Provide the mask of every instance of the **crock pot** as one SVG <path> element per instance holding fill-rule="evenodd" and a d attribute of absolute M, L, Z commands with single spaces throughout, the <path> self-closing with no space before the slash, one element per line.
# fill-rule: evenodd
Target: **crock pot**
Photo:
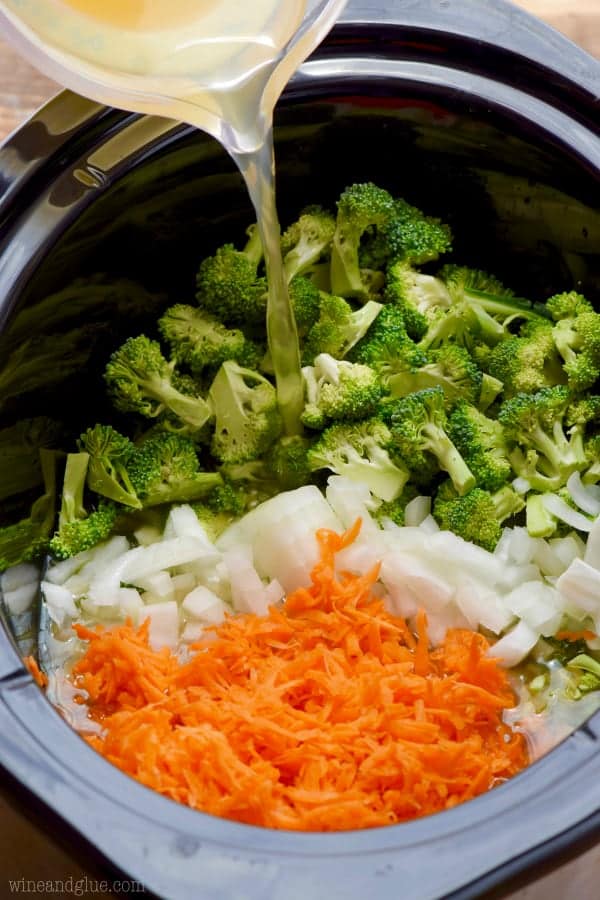
<path fill-rule="evenodd" d="M 502 0 L 361 0 L 351 3 L 327 40 L 294 78 L 277 108 L 277 136 L 279 209 L 284 222 L 307 203 L 331 201 L 348 182 L 371 179 L 450 221 L 456 233 L 456 258 L 496 272 L 523 294 L 537 299 L 574 286 L 600 301 L 600 137 L 597 130 L 600 65 L 553 31 Z M 411 823 L 379 829 L 332 834 L 303 834 L 271 831 L 216 819 L 173 803 L 124 776 L 87 747 L 52 708 L 22 665 L 22 653 L 35 648 L 35 622 L 10 617 L 4 608 L 0 640 L 0 755 L 5 785 L 41 803 L 48 829 L 95 849 L 106 865 L 126 874 L 160 897 L 261 900 L 407 898 L 473 897 L 584 850 L 600 837 L 600 715 L 595 716 L 554 750 L 511 781 L 456 809 Z M 0 149 L 0 379 L 17 345 L 29 339 L 32 353 L 45 327 L 36 304 L 77 277 L 101 271 L 135 278 L 173 300 L 191 296 L 198 257 L 243 231 L 252 214 L 234 165 L 211 139 L 171 122 L 121 113 L 63 92 L 20 129 Z M 98 341 L 91 341 L 89 363 L 62 381 L 60 371 L 49 372 L 48 386 L 12 397 L 2 406 L 0 424 L 40 410 L 76 422 L 95 400 L 100 385 L 95 360 L 137 324 L 107 308 L 102 321 L 94 320 Z M 67 305 L 62 323 L 52 325 L 55 333 L 74 325 Z"/>

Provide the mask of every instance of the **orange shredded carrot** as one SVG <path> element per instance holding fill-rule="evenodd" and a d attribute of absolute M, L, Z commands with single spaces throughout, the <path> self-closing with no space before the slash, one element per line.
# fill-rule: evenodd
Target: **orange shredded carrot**
<path fill-rule="evenodd" d="M 365 575 L 335 574 L 335 555 L 357 536 L 359 523 L 345 535 L 319 531 L 320 559 L 312 573 L 312 584 L 289 595 L 283 607 L 271 607 L 267 616 L 243 615 L 227 618 L 208 640 L 195 646 L 192 658 L 182 664 L 169 650 L 153 651 L 148 645 L 148 622 L 136 630 L 129 624 L 109 630 L 74 626 L 89 647 L 71 671 L 75 685 L 86 692 L 91 716 L 103 725 L 103 733 L 86 738 L 105 758 L 144 784 L 177 801 L 212 814 L 255 825 L 292 830 L 331 831 L 382 826 L 445 810 L 488 790 L 521 770 L 528 762 L 525 740 L 502 722 L 502 712 L 516 703 L 506 672 L 485 654 L 489 646 L 483 635 L 463 630 L 450 630 L 441 647 L 429 648 L 425 613 L 418 616 L 416 641 L 405 621 L 388 613 L 372 591 L 379 569 Z"/>
<path fill-rule="evenodd" d="M 37 662 L 34 657 L 28 656 L 23 659 L 23 661 L 26 667 L 39 687 L 44 688 L 48 685 L 48 679 L 44 672 L 41 671 Z"/>
<path fill-rule="evenodd" d="M 564 630 L 557 632 L 556 637 L 559 640 L 565 640 L 573 642 L 581 640 L 590 641 L 594 640 L 598 637 L 593 631 L 585 629 L 578 631 Z"/>

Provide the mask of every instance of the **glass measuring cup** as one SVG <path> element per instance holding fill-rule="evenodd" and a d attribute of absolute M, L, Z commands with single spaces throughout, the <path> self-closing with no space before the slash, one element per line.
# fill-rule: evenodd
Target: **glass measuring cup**
<path fill-rule="evenodd" d="M 186 27 L 130 32 L 121 28 L 111 28 L 78 13 L 58 0 L 0 0 L 0 30 L 39 69 L 65 86 L 96 101 L 135 112 L 155 114 L 188 122 L 215 136 L 233 155 L 250 152 L 262 144 L 269 129 L 275 104 L 289 77 L 326 35 L 348 0 L 286 0 L 284 13 L 278 0 L 264 0 L 247 12 L 242 0 L 224 0 L 216 5 L 215 15 L 221 16 L 224 35 L 211 37 Z M 231 25 L 241 15 L 241 26 Z M 261 23 L 261 12 L 267 20 Z"/>

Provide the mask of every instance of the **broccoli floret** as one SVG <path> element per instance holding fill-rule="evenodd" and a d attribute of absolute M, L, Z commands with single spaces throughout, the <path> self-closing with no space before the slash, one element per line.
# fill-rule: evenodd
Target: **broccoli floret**
<path fill-rule="evenodd" d="M 483 374 L 467 351 L 458 345 L 449 344 L 430 352 L 428 362 L 424 365 L 407 372 L 400 373 L 389 378 L 387 385 L 392 396 L 397 397 L 405 397 L 414 392 L 433 387 L 439 387 L 443 390 L 447 407 L 451 408 L 458 399 L 463 398 L 473 404 L 478 404 L 480 400 L 483 380 Z"/>
<path fill-rule="evenodd" d="M 468 402 L 463 400 L 458 402 L 449 419 L 448 426 L 448 434 L 465 460 L 476 479 L 477 486 L 489 491 L 494 492 L 507 483 L 511 476 L 512 472 L 502 426 L 497 421 L 490 419 Z"/>
<path fill-rule="evenodd" d="M 263 255 L 262 246 L 256 225 L 248 230 L 249 240 L 243 251 L 239 251 L 230 243 L 219 248 L 213 256 L 206 259 L 201 263 L 196 277 L 197 291 L 196 297 L 201 308 L 214 315 L 226 325 L 263 324 L 265 319 L 267 299 L 267 285 L 266 278 L 257 274 Z"/>
<path fill-rule="evenodd" d="M 475 477 L 458 450 L 448 436 L 446 429 L 448 424 L 445 409 L 445 396 L 440 387 L 422 390 L 400 400 L 396 401 L 391 418 L 392 424 L 391 429 L 394 447 L 412 471 L 417 471 L 428 464 L 428 457 L 434 456 L 441 469 L 448 473 L 457 491 L 463 495 L 475 485 Z"/>
<path fill-rule="evenodd" d="M 550 323 L 541 320 L 529 323 L 522 328 L 520 336 L 513 336 L 498 344 L 490 353 L 486 371 L 503 383 L 506 398 L 522 393 L 534 392 L 543 388 L 550 387 L 564 383 L 566 379 L 557 353 Z"/>
<path fill-rule="evenodd" d="M 418 490 L 413 484 L 407 484 L 397 498 L 391 501 L 381 503 L 377 510 L 372 514 L 374 519 L 380 524 L 384 524 L 385 520 L 390 520 L 395 524 L 402 527 L 405 525 L 405 515 L 406 505 L 418 495 Z"/>
<path fill-rule="evenodd" d="M 322 353 L 327 353 L 337 359 L 344 359 L 349 352 L 367 333 L 382 309 L 380 304 L 370 301 L 356 311 L 341 297 L 320 292 L 320 301 L 319 318 L 309 331 L 302 349 L 302 357 L 304 365 L 311 365 L 316 357 Z"/>
<path fill-rule="evenodd" d="M 0 430 L 0 458 L 2 462 L 0 469 L 0 499 L 4 500 L 37 487 L 43 483 L 43 476 L 40 459 L 40 450 L 55 448 L 61 436 L 61 426 L 51 418 L 44 416 L 39 416 L 34 418 L 21 420 L 13 425 Z"/>
<path fill-rule="evenodd" d="M 428 329 L 429 317 L 434 310 L 447 309 L 451 306 L 452 300 L 446 287 L 440 279 L 417 271 L 406 262 L 396 261 L 388 267 L 384 300 L 389 303 L 393 303 L 401 310 L 408 335 L 415 340 L 422 339 Z"/>
<path fill-rule="evenodd" d="M 393 207 L 393 211 L 388 221 L 376 228 L 370 228 L 364 238 L 360 251 L 361 265 L 384 270 L 387 264 L 400 260 L 410 265 L 419 265 L 436 260 L 443 254 L 452 250 L 452 235 L 449 227 L 438 219 L 428 216 L 402 199 L 395 199 Z"/>
<path fill-rule="evenodd" d="M 195 502 L 191 504 L 200 522 L 205 529 L 210 540 L 215 541 L 222 532 L 238 518 L 244 514 L 249 506 L 249 495 L 241 488 L 225 480 L 223 483 L 212 489 L 203 502 Z"/>
<path fill-rule="evenodd" d="M 391 501 L 400 495 L 408 480 L 409 473 L 402 463 L 394 460 L 390 452 L 391 434 L 386 425 L 377 419 L 371 419 L 355 424 L 337 424 L 326 429 L 310 450 L 308 456 L 310 466 L 312 470 L 329 469 L 337 474 L 365 484 L 374 495 L 385 501 Z"/>
<path fill-rule="evenodd" d="M 203 310 L 182 304 L 177 304 L 167 310 L 158 322 L 159 332 L 169 346 L 172 359 L 177 363 L 187 365 L 196 376 L 208 367 L 218 367 L 223 362 L 231 359 L 243 365 L 256 366 L 260 359 L 260 350 L 253 342 L 249 341 L 239 329 L 229 329 L 213 316 Z"/>
<path fill-rule="evenodd" d="M 488 295 L 509 298 L 514 296 L 514 292 L 510 289 L 505 287 L 496 277 L 483 271 L 453 264 L 447 264 L 439 271 L 439 276 L 447 286 L 454 299 L 462 299 L 466 293 L 475 292 L 482 292 Z"/>
<path fill-rule="evenodd" d="M 455 266 L 446 266 L 439 274 L 451 296 L 452 304 L 448 310 L 439 309 L 429 316 L 427 331 L 421 339 L 421 346 L 427 349 L 449 342 L 462 344 L 471 350 L 482 344 L 493 346 L 511 337 L 510 325 L 517 320 L 524 319 L 539 322 L 545 321 L 534 311 L 530 302 L 511 297 L 507 289 L 490 276 L 478 271 Z M 503 291 L 501 295 L 486 293 L 482 290 L 483 286 Z"/>
<path fill-rule="evenodd" d="M 85 452 L 67 454 L 63 484 L 61 505 L 59 515 L 58 529 L 50 541 L 49 548 L 51 555 L 58 559 L 65 559 L 91 548 L 109 537 L 114 527 L 118 513 L 117 507 L 114 503 L 101 500 L 97 507 L 89 513 L 84 504 L 84 493 L 90 458 L 89 454 Z"/>
<path fill-rule="evenodd" d="M 387 385 L 392 376 L 406 373 L 426 364 L 428 360 L 426 354 L 417 347 L 407 334 L 402 311 L 393 305 L 386 305 L 382 309 L 362 340 L 355 346 L 350 355 L 352 360 L 369 366 L 377 372 L 383 384 Z"/>
<path fill-rule="evenodd" d="M 308 453 L 313 443 L 312 439 L 301 436 L 284 436 L 274 443 L 269 452 L 267 460 L 267 465 L 277 480 L 282 490 L 293 490 L 306 484 L 311 480 L 311 470 L 308 459 Z"/>
<path fill-rule="evenodd" d="M 368 418 L 374 414 L 383 395 L 383 386 L 379 383 L 376 372 L 366 365 L 336 360 L 327 354 L 320 354 L 315 360 L 313 367 L 304 367 L 303 372 L 306 390 L 306 404 L 300 421 L 307 427 L 322 430 L 330 421 L 353 421 Z"/>
<path fill-rule="evenodd" d="M 438 219 L 427 216 L 420 210 L 412 206 L 402 199 L 395 199 L 392 218 L 382 227 L 382 239 L 385 243 L 388 251 L 387 257 L 389 261 L 400 259 L 412 265 L 421 265 L 435 260 L 452 249 L 452 234 L 450 228 Z"/>
<path fill-rule="evenodd" d="M 576 317 L 582 314 L 594 312 L 593 305 L 582 295 L 574 291 L 554 295 L 547 300 L 546 307 L 547 311 L 555 322 Z"/>
<path fill-rule="evenodd" d="M 497 544 L 502 534 L 502 522 L 521 511 L 525 502 L 510 488 L 504 488 L 494 494 L 476 487 L 461 497 L 457 496 L 450 484 L 446 483 L 440 487 L 434 503 L 433 514 L 441 528 L 454 533 L 465 540 L 476 544 L 491 552 Z"/>
<path fill-rule="evenodd" d="M 167 503 L 187 503 L 204 497 L 210 492 L 222 484 L 222 478 L 217 472 L 202 472 L 194 444 L 188 437 L 168 432 L 158 432 L 147 437 L 137 449 L 129 464 L 129 473 L 132 485 L 144 508 L 148 508 Z"/>
<path fill-rule="evenodd" d="M 229 361 L 222 365 L 214 380 L 209 392 L 209 398 L 215 413 L 215 428 L 211 448 L 214 455 L 223 463 L 241 463 L 260 458 L 281 433 L 282 425 L 275 388 L 268 380 L 258 373 Z"/>
<path fill-rule="evenodd" d="M 356 298 L 365 302 L 369 297 L 369 292 L 362 279 L 359 260 L 359 253 L 361 238 L 370 227 L 382 228 L 394 214 L 394 201 L 389 193 L 371 183 L 353 185 L 346 189 L 339 198 L 335 231 L 332 244 L 331 261 L 331 283 L 333 293 L 341 296 Z"/>
<path fill-rule="evenodd" d="M 142 505 L 132 485 L 127 468 L 135 453 L 135 448 L 132 442 L 109 425 L 97 424 L 82 434 L 79 440 L 79 449 L 90 456 L 87 472 L 87 482 L 89 489 L 106 498 L 130 507 L 140 509 Z"/>
<path fill-rule="evenodd" d="M 281 484 L 278 480 L 272 466 L 271 452 L 265 458 L 244 463 L 224 465 L 220 470 L 221 474 L 227 483 L 231 483 L 233 487 L 247 497 L 246 505 L 248 509 L 252 508 L 277 494 L 281 491 Z M 275 446 L 272 450 L 273 454 L 277 453 Z"/>
<path fill-rule="evenodd" d="M 574 426 L 581 429 L 585 429 L 588 424 L 600 421 L 600 395 L 586 395 L 588 396 L 578 397 L 569 404 L 566 414 L 566 425 L 570 427 Z"/>
<path fill-rule="evenodd" d="M 557 322 L 553 329 L 553 335 L 557 350 L 564 361 L 564 369 L 569 387 L 575 391 L 584 391 L 590 388 L 600 376 L 600 314 L 593 312 L 585 312 L 571 318 L 564 318 Z"/>
<path fill-rule="evenodd" d="M 333 215 L 328 211 L 318 206 L 311 206 L 302 211 L 297 221 L 292 224 L 283 234 L 281 240 L 281 247 L 284 260 L 284 267 L 288 282 L 297 276 L 306 272 L 325 255 L 329 253 L 335 230 L 336 224 Z"/>
<path fill-rule="evenodd" d="M 33 560 L 47 552 L 49 538 L 54 528 L 56 500 L 56 474 L 57 452 L 41 448 L 39 453 L 44 492 L 33 504 L 28 517 L 0 529 L 0 572 L 21 563 Z"/>
<path fill-rule="evenodd" d="M 110 502 L 100 501 L 99 506 L 84 518 L 63 523 L 56 534 L 52 538 L 49 545 L 50 554 L 57 559 L 66 559 L 92 548 L 108 538 L 111 534 L 114 528 L 118 513 L 116 505 Z"/>
<path fill-rule="evenodd" d="M 129 338 L 111 357 L 105 371 L 105 379 L 116 408 L 123 412 L 134 412 L 149 418 L 155 418 L 166 412 L 175 416 L 190 433 L 199 432 L 211 417 L 211 408 L 201 396 L 192 396 L 177 389 L 174 383 L 174 364 L 165 360 L 158 343 L 143 336 Z"/>
<path fill-rule="evenodd" d="M 565 419 L 570 399 L 568 389 L 562 385 L 551 388 L 545 388 L 534 394 L 520 394 L 502 404 L 498 416 L 509 444 L 509 458 L 515 472 L 528 481 L 533 489 L 543 492 L 556 490 L 562 486 L 573 472 L 583 470 L 587 464 L 581 432 L 573 429 L 570 434 L 565 433 Z"/>
<path fill-rule="evenodd" d="M 321 308 L 321 292 L 309 279 L 302 277 L 294 277 L 289 286 L 289 295 L 299 335 L 304 336 L 319 319 Z"/>

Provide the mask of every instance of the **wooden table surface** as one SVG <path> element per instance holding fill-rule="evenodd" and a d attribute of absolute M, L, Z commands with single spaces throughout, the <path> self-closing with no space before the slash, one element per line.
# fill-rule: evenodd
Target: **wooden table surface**
<path fill-rule="evenodd" d="M 82 878 L 86 874 L 65 851 L 50 841 L 50 836 L 26 820 L 0 799 L 0 897 L 7 897 L 9 892 L 8 879 Z M 36 72 L 0 39 L 0 140 L 57 91 L 57 86 Z M 509 900 L 595 900 L 600 897 L 600 846 L 551 875 L 512 895 Z M 600 0 L 520 0 L 520 5 L 548 22 L 593 54 L 600 57 Z M 109 896 L 97 889 L 93 896 L 99 898 Z M 52 896 L 45 892 L 39 892 L 39 896 Z"/>

